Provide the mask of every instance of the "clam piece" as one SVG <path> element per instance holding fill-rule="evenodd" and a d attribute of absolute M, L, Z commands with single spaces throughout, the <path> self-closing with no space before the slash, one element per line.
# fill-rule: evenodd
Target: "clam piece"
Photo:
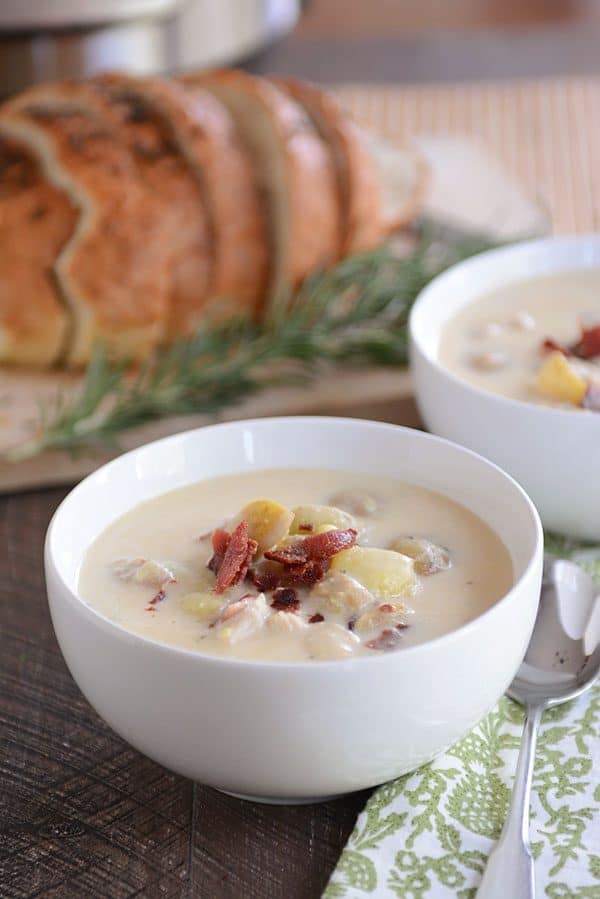
<path fill-rule="evenodd" d="M 354 654 L 356 650 L 360 645 L 360 640 L 354 633 L 336 623 L 320 622 L 310 626 L 307 632 L 306 639 L 307 648 L 311 656 L 318 659 L 338 659 L 348 657 Z"/>
<path fill-rule="evenodd" d="M 378 500 L 367 491 L 360 488 L 353 488 L 340 491 L 331 497 L 330 501 L 332 505 L 353 515 L 364 517 L 372 516 L 376 513 L 379 505 Z"/>
<path fill-rule="evenodd" d="M 428 576 L 450 568 L 452 564 L 450 553 L 447 549 L 427 539 L 408 536 L 398 538 L 391 543 L 390 549 L 408 556 L 414 560 L 414 568 L 417 575 L 422 576 Z"/>
<path fill-rule="evenodd" d="M 258 545 L 257 552 L 263 553 L 282 541 L 288 534 L 294 517 L 293 512 L 281 504 L 269 499 L 258 499 L 247 504 L 228 526 L 227 530 L 232 530 L 243 520 L 247 521 L 249 538 L 256 541 Z"/>
<path fill-rule="evenodd" d="M 356 528 L 356 523 L 352 515 L 341 509 L 333 506 L 319 505 L 305 505 L 296 507 L 293 511 L 294 517 L 290 529 L 291 534 L 321 533 L 323 529 L 328 528 L 344 530 L 350 528 Z"/>
<path fill-rule="evenodd" d="M 508 358 L 505 353 L 498 351 L 485 351 L 474 353 L 470 358 L 470 363 L 472 367 L 480 371 L 493 371 L 498 370 L 506 366 L 508 362 Z"/>
<path fill-rule="evenodd" d="M 513 315 L 510 320 L 509 323 L 513 329 L 524 332 L 533 332 L 536 328 L 536 320 L 530 313 L 525 310 L 521 310 Z"/>
<path fill-rule="evenodd" d="M 117 559 L 111 566 L 112 572 L 123 581 L 135 582 L 145 586 L 159 588 L 170 582 L 174 582 L 176 579 L 172 571 L 165 565 L 156 561 L 140 558 L 126 559 Z"/>
<path fill-rule="evenodd" d="M 295 612 L 277 611 L 269 616 L 266 621 L 266 625 L 271 631 L 281 634 L 290 634 L 302 631 L 308 628 L 308 624 Z"/>
<path fill-rule="evenodd" d="M 477 326 L 474 331 L 473 336 L 479 339 L 491 339 L 499 337 L 504 329 L 501 324 L 495 321 L 489 321 Z"/>
<path fill-rule="evenodd" d="M 413 560 L 407 556 L 392 550 L 359 546 L 353 546 L 336 554 L 331 560 L 330 571 L 345 574 L 356 580 L 377 597 L 399 597 L 412 593 L 416 584 L 416 580 Z"/>
<path fill-rule="evenodd" d="M 330 612 L 346 614 L 350 616 L 360 612 L 374 602 L 374 598 L 371 592 L 354 578 L 339 571 L 334 571 L 316 585 L 311 592 L 311 598 L 315 598 L 319 609 Z"/>
<path fill-rule="evenodd" d="M 404 603 L 396 601 L 392 602 L 389 601 L 372 607 L 359 617 L 354 624 L 354 632 L 362 636 L 381 631 L 385 629 L 403 628 L 407 626 L 407 619 L 408 611 Z"/>
<path fill-rule="evenodd" d="M 244 597 L 232 603 L 224 609 L 220 617 L 215 624 L 215 629 L 220 639 L 229 644 L 233 644 L 252 635 L 262 628 L 270 611 L 266 603 L 265 597 L 262 593 L 255 597 Z"/>

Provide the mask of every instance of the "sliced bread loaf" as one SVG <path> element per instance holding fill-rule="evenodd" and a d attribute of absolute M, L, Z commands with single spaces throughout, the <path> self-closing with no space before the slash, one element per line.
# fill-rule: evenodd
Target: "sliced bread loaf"
<path fill-rule="evenodd" d="M 89 362 L 95 343 L 102 343 L 111 355 L 141 361 L 163 337 L 168 307 L 168 251 L 162 239 L 159 206 L 142 179 L 130 150 L 119 136 L 117 127 L 100 101 L 93 98 L 94 91 L 85 86 L 63 83 L 34 88 L 5 105 L 0 113 L 2 134 L 26 146 L 39 162 L 46 179 L 66 194 L 78 213 L 77 225 L 56 258 L 54 269 L 62 297 L 71 314 L 72 334 L 64 359 L 66 365 L 79 366 Z"/>
<path fill-rule="evenodd" d="M 341 210 L 342 232 L 342 255 L 350 255 L 371 249 L 382 241 L 386 233 L 382 207 L 382 186 L 374 160 L 360 131 L 353 121 L 342 109 L 333 96 L 304 81 L 276 78 L 275 83 L 304 108 L 330 151 L 336 172 Z"/>
<path fill-rule="evenodd" d="M 339 258 L 341 251 L 341 229 L 337 185 L 330 153 L 306 114 L 297 103 L 268 81 L 236 70 L 223 70 L 184 76 L 183 82 L 188 89 L 198 86 L 209 91 L 225 105 L 233 117 L 242 140 L 252 158 L 256 178 L 264 198 L 267 215 L 270 254 L 269 305 L 280 299 L 309 274 L 327 266 Z"/>
<path fill-rule="evenodd" d="M 264 292 L 267 257 L 262 208 L 250 160 L 239 142 L 235 128 L 227 109 L 208 92 L 198 89 L 188 91 L 182 85 L 156 78 L 144 79 L 121 75 L 107 75 L 97 80 L 98 85 L 122 108 L 124 122 L 134 153 L 141 156 L 140 165 L 163 195 L 178 219 L 172 239 L 179 244 L 174 267 L 168 337 L 192 333 L 202 321 L 242 313 L 253 314 Z"/>

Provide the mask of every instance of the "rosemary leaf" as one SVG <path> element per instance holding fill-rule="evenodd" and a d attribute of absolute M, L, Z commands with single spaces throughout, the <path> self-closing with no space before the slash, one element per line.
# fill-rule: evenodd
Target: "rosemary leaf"
<path fill-rule="evenodd" d="M 485 240 L 445 234 L 441 236 L 425 226 L 413 251 L 402 256 L 388 246 L 344 260 L 331 270 L 312 276 L 287 303 L 281 302 L 278 318 L 259 328 L 244 319 L 201 329 L 197 334 L 155 354 L 137 373 L 132 374 L 123 363 L 113 363 L 99 347 L 87 369 L 81 391 L 71 399 L 59 394 L 53 404 L 41 407 L 35 437 L 4 454 L 6 459 L 16 462 L 53 448 L 74 452 L 100 447 L 117 447 L 119 436 L 134 427 L 171 415 L 217 412 L 273 385 L 310 377 L 318 361 L 359 365 L 405 366 L 407 359 L 407 321 L 413 301 L 429 280 L 450 265 L 490 246 Z"/>

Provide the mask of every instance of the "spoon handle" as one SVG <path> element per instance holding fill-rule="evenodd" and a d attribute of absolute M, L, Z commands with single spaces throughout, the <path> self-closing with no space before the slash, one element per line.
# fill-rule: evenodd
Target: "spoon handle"
<path fill-rule="evenodd" d="M 535 895 L 534 880 L 534 865 L 529 846 L 529 816 L 530 796 L 538 728 L 541 718 L 543 707 L 539 705 L 528 706 L 523 737 L 518 759 L 514 785 L 508 815 L 498 842 L 491 853 L 477 894 L 477 899 L 533 899 Z"/>

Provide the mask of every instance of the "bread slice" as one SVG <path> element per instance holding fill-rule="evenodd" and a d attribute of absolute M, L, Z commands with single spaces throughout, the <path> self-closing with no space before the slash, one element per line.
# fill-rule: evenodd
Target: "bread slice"
<path fill-rule="evenodd" d="M 0 362 L 45 368 L 56 361 L 62 351 L 68 330 L 69 319 L 54 281 L 52 267 L 56 257 L 73 232 L 78 215 L 67 197 L 44 179 L 38 165 L 24 147 L 0 137 Z"/>
<path fill-rule="evenodd" d="M 353 121 L 342 109 L 333 96 L 304 81 L 276 78 L 274 82 L 305 109 L 332 155 L 337 178 L 342 222 L 342 255 L 346 256 L 368 250 L 380 244 L 386 235 L 382 204 L 382 185 L 375 162 L 360 131 Z"/>
<path fill-rule="evenodd" d="M 163 336 L 167 312 L 168 280 L 167 249 L 163 246 L 159 208 L 142 180 L 132 155 L 99 99 L 93 100 L 94 92 L 85 86 L 65 83 L 33 88 L 6 104 L 0 113 L 1 133 L 26 146 L 39 162 L 47 180 L 66 194 L 78 211 L 78 221 L 73 233 L 57 256 L 54 266 L 57 281 L 72 318 L 72 335 L 64 359 L 67 366 L 80 366 L 89 362 L 95 343 L 102 343 L 111 355 L 136 361 L 143 360 Z"/>
<path fill-rule="evenodd" d="M 124 124 L 133 150 L 140 158 L 140 165 L 154 186 L 165 198 L 176 219 L 175 228 L 170 238 L 177 247 L 173 276 L 170 316 L 167 338 L 192 333 L 202 321 L 240 313 L 253 315 L 264 293 L 267 259 L 263 212 L 250 161 L 239 142 L 235 128 L 227 109 L 211 94 L 200 89 L 188 91 L 181 85 L 163 80 L 110 74 L 97 78 L 97 83 L 123 111 Z"/>
<path fill-rule="evenodd" d="M 209 91 L 227 107 L 234 119 L 241 138 L 252 158 L 256 176 L 266 204 L 271 266 L 268 294 L 270 307 L 309 274 L 328 266 L 339 258 L 341 252 L 340 229 L 340 212 L 335 174 L 330 154 L 307 115 L 299 105 L 268 81 L 236 70 L 221 70 L 184 76 L 182 80 L 188 89 L 199 87 Z"/>
<path fill-rule="evenodd" d="M 390 233 L 404 229 L 421 212 L 430 180 L 430 173 L 428 164 L 416 147 L 407 142 L 397 143 L 366 131 L 362 131 L 363 139 L 376 167 L 379 182 L 382 186 L 382 217 L 385 230 Z"/>

